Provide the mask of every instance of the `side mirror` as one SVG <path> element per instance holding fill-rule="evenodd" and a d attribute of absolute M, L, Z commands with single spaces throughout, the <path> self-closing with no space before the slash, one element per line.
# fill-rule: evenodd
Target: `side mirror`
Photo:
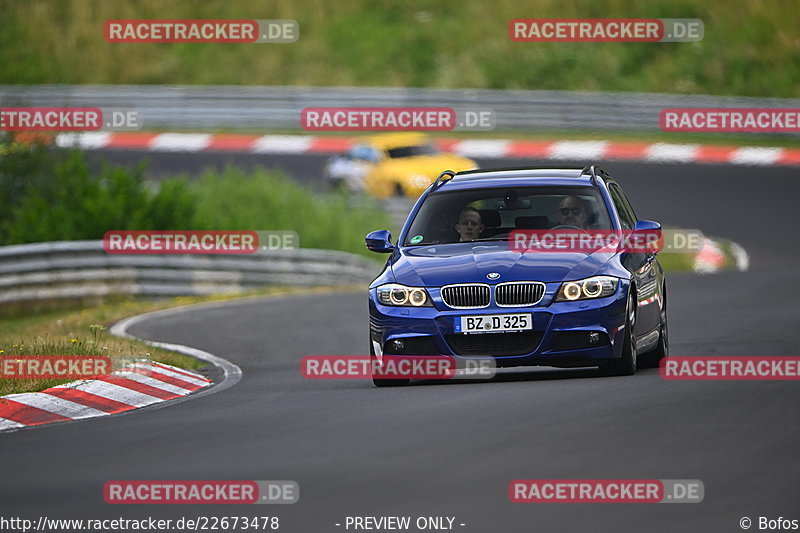
<path fill-rule="evenodd" d="M 660 231 L 662 228 L 661 224 L 655 221 L 647 220 L 640 220 L 635 223 L 634 231 L 638 232 L 641 231 Z"/>
<path fill-rule="evenodd" d="M 379 253 L 389 253 L 393 252 L 395 247 L 391 242 L 391 233 L 387 230 L 378 230 L 370 233 L 366 236 L 366 247 L 371 251 Z"/>
<path fill-rule="evenodd" d="M 635 223 L 633 234 L 634 240 L 641 249 L 637 251 L 653 254 L 657 254 L 661 249 L 663 245 L 662 230 L 661 224 L 655 221 L 645 220 L 640 220 Z"/>

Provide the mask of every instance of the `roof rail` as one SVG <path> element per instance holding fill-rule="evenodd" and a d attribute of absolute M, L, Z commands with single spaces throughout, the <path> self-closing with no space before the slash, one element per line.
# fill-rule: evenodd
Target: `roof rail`
<path fill-rule="evenodd" d="M 440 174 L 434 182 L 431 189 L 435 189 L 439 186 L 445 182 L 450 180 L 455 176 L 456 172 L 451 170 L 445 170 Z M 446 176 L 450 176 L 446 179 L 445 178 Z"/>
<path fill-rule="evenodd" d="M 598 175 L 602 174 L 603 170 L 596 165 L 592 165 L 584 168 L 582 172 L 583 174 L 587 174 L 591 176 L 592 183 L 596 186 L 598 185 Z"/>
<path fill-rule="evenodd" d="M 459 177 L 477 173 L 481 174 L 491 172 L 514 171 L 545 170 L 581 170 L 582 172 L 586 172 L 586 168 L 576 167 L 563 167 L 541 166 L 519 166 L 515 167 L 480 168 L 471 170 L 461 171 L 457 173 Z"/>

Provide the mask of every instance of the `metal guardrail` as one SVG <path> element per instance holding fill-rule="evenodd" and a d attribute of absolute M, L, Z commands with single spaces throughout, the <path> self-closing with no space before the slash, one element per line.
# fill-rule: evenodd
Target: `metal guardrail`
<path fill-rule="evenodd" d="M 539 129 L 652 131 L 659 129 L 659 113 L 663 108 L 674 107 L 733 107 L 800 108 L 800 99 L 791 99 L 662 94 L 513 90 L 390 88 L 261 86 L 59 85 L 30 86 L 0 85 L 0 106 L 71 106 L 136 109 L 140 112 L 144 129 L 206 130 L 217 129 L 300 129 L 300 111 L 307 107 L 371 107 L 394 106 L 451 107 L 455 109 L 490 109 L 495 112 L 496 128 L 504 130 L 535 130 Z"/>
<path fill-rule="evenodd" d="M 380 266 L 356 255 L 337 251 L 305 249 L 271 251 L 267 254 L 245 255 L 127 255 L 108 254 L 104 251 L 102 241 L 64 241 L 0 247 L 0 303 L 53 299 L 77 299 L 122 294 L 157 297 L 235 292 L 268 285 L 343 285 L 366 284 L 378 274 Z"/>

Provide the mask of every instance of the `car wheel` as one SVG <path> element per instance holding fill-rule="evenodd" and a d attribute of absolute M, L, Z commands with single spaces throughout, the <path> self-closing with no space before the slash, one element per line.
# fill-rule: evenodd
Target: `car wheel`
<path fill-rule="evenodd" d="M 634 329 L 636 321 L 637 307 L 637 303 L 633 291 L 629 291 L 626 310 L 625 335 L 621 357 L 618 359 L 613 359 L 603 364 L 600 368 L 605 375 L 624 376 L 635 374 L 637 367 L 637 356 L 634 335 Z"/>
<path fill-rule="evenodd" d="M 345 191 L 346 185 L 344 180 L 340 179 L 329 178 L 327 181 L 330 190 L 333 191 L 340 192 Z"/>
<path fill-rule="evenodd" d="M 395 387 L 407 385 L 410 383 L 410 379 L 378 379 L 374 377 L 372 378 L 373 384 L 377 387 Z M 377 360 L 372 343 L 371 338 L 369 342 L 370 349 L 370 353 L 371 369 Z"/>
<path fill-rule="evenodd" d="M 639 363 L 640 367 L 653 368 L 658 367 L 662 359 L 668 356 L 669 352 L 668 324 L 667 319 L 667 315 L 666 292 L 661 292 L 664 296 L 664 302 L 661 309 L 660 326 L 660 333 L 658 343 L 654 349 L 648 353 L 641 355 Z"/>

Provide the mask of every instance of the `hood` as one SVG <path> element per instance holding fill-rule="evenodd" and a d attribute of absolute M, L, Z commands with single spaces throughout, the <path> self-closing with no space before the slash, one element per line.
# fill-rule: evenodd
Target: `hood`
<path fill-rule="evenodd" d="M 522 253 L 510 250 L 506 242 L 486 242 L 482 243 L 461 243 L 404 248 L 392 268 L 394 276 L 398 283 L 414 286 L 436 287 L 456 283 L 489 283 L 493 284 L 511 281 L 529 281 L 558 282 L 585 278 L 596 274 L 615 254 L 609 253 Z M 500 278 L 490 281 L 486 275 L 493 272 L 500 273 Z"/>

